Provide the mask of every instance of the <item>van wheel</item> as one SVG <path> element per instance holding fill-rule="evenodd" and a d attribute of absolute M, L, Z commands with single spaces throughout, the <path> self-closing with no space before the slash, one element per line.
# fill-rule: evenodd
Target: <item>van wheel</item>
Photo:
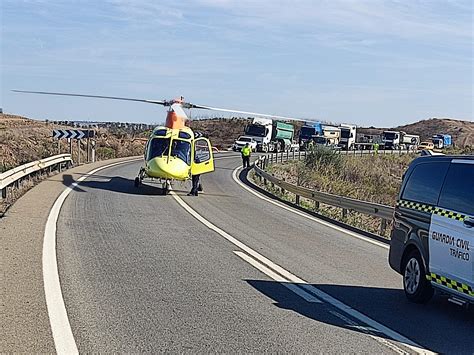
<path fill-rule="evenodd" d="M 403 284 L 406 297 L 411 301 L 417 303 L 426 303 L 432 298 L 434 291 L 429 282 L 426 278 L 426 274 L 420 254 L 417 250 L 412 250 L 405 259 L 406 261 L 403 270 Z"/>

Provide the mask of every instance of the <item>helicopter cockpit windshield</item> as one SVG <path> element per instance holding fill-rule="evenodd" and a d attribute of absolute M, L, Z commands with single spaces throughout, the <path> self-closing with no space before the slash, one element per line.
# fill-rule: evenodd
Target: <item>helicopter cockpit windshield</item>
<path fill-rule="evenodd" d="M 148 159 L 150 159 L 163 156 L 163 155 L 167 155 L 169 151 L 170 142 L 170 138 L 155 138 L 151 140 L 150 145 L 149 155 Z"/>
<path fill-rule="evenodd" d="M 182 160 L 188 165 L 190 165 L 191 161 L 191 146 L 190 142 L 182 140 L 177 139 L 173 139 L 172 143 L 171 148 L 170 156 L 173 156 L 178 158 Z"/>
<path fill-rule="evenodd" d="M 178 139 L 162 138 L 153 138 L 150 144 L 149 156 L 148 159 L 165 156 L 177 157 L 183 161 L 189 166 L 191 162 L 191 146 L 190 142 Z M 170 142 L 171 144 L 171 152 L 170 149 Z"/>

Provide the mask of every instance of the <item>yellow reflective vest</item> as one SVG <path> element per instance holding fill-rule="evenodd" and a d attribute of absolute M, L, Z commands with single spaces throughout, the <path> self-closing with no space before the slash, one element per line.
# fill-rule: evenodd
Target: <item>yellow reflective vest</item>
<path fill-rule="evenodd" d="M 242 155 L 242 156 L 247 157 L 245 156 L 250 156 L 251 152 L 251 148 L 249 147 L 244 146 L 241 151 Z"/>

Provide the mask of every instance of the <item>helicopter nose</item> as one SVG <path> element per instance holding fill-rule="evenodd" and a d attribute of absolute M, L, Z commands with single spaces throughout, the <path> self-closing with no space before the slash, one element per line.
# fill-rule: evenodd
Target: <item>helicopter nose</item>
<path fill-rule="evenodd" d="M 148 170 L 148 175 L 159 178 L 168 179 L 186 179 L 189 174 L 189 167 L 186 163 L 179 159 L 172 157 L 160 157 L 149 160 L 147 164 Z"/>

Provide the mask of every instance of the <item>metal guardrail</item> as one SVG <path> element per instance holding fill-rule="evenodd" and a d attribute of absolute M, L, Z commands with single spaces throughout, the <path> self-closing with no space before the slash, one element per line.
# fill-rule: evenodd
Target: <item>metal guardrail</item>
<path fill-rule="evenodd" d="M 61 171 L 63 163 L 67 163 L 68 165 L 72 163 L 72 159 L 70 154 L 60 154 L 22 165 L 7 171 L 0 174 L 0 186 L 1 194 L 2 198 L 7 198 L 7 193 L 8 187 L 14 184 L 17 188 L 19 186 L 19 182 L 26 177 L 28 177 L 32 174 L 42 170 L 48 168 L 52 169 L 52 167 L 57 166 L 58 170 Z"/>
<path fill-rule="evenodd" d="M 313 190 L 304 187 L 293 185 L 266 172 L 264 169 L 270 161 L 274 162 L 278 162 L 278 156 L 272 156 L 268 155 L 259 157 L 254 166 L 255 174 L 262 180 L 265 185 L 269 182 L 280 187 L 281 189 L 289 192 L 295 194 L 296 198 L 296 204 L 299 204 L 301 197 L 315 201 L 315 208 L 319 209 L 319 203 L 321 203 L 340 208 L 342 209 L 342 215 L 345 217 L 348 211 L 353 211 L 373 216 L 381 219 L 380 234 L 384 233 L 387 225 L 387 221 L 391 221 L 394 211 L 393 207 L 332 194 Z M 281 162 L 283 158 L 283 154 L 281 154 Z M 288 154 L 288 158 L 291 156 Z"/>

